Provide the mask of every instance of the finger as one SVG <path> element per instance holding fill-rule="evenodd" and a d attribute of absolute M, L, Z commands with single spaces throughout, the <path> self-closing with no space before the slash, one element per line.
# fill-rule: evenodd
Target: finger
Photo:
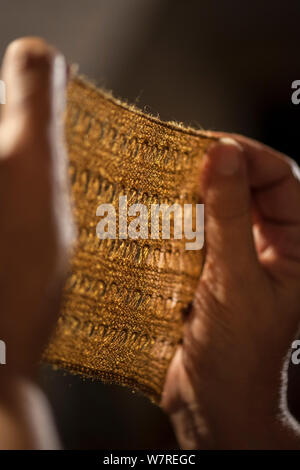
<path fill-rule="evenodd" d="M 58 68 L 62 69 L 63 57 L 42 39 L 36 38 L 25 38 L 13 41 L 8 47 L 4 57 L 2 69 L 2 78 L 6 85 L 6 103 L 3 108 L 0 131 L 0 149 L 2 156 L 9 155 L 12 148 L 22 141 L 36 140 L 46 135 L 53 120 L 53 115 L 56 111 L 57 105 L 52 98 L 58 94 L 59 86 L 53 94 L 53 86 L 55 78 L 59 73 Z M 64 65 L 64 73 L 66 76 L 66 66 Z"/>
<path fill-rule="evenodd" d="M 18 198 L 18 205 L 27 216 L 27 225 L 30 226 L 29 221 L 44 227 L 52 218 L 59 234 L 62 247 L 69 247 L 74 237 L 74 233 L 69 202 L 69 195 L 67 177 L 67 157 L 64 140 L 63 112 L 65 107 L 65 95 L 67 75 L 67 68 L 63 56 L 43 40 L 36 38 L 27 38 L 17 40 L 10 44 L 6 52 L 3 65 L 3 77 L 6 83 L 7 93 L 7 102 L 0 127 L 0 154 L 2 162 L 1 171 L 1 180 L 5 179 L 8 175 L 12 186 L 18 189 L 18 194 L 26 194 L 26 197 Z M 16 196 L 15 191 L 9 199 L 9 203 L 13 206 Z M 3 200 L 7 196 L 2 186 Z"/>
<path fill-rule="evenodd" d="M 289 223 L 291 224 L 300 222 L 300 213 L 299 209 L 300 199 L 300 171 L 298 165 L 292 159 L 277 151 L 254 140 L 236 134 L 214 133 L 212 134 L 219 137 L 232 137 L 243 147 L 247 161 L 249 183 L 251 187 L 256 207 L 260 213 L 268 222 L 283 223 Z"/>
<path fill-rule="evenodd" d="M 202 190 L 205 209 L 205 232 L 207 253 L 203 276 L 205 277 L 205 270 L 213 266 L 219 266 L 221 272 L 224 265 L 224 272 L 230 271 L 236 266 L 237 270 L 243 271 L 250 262 L 256 263 L 256 254 L 252 232 L 250 194 L 245 156 L 242 147 L 231 138 L 223 138 L 211 147 L 204 159 L 202 174 Z"/>

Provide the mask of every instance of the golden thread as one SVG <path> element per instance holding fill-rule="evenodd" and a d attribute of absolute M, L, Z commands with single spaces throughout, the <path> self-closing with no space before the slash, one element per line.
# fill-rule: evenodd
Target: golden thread
<path fill-rule="evenodd" d="M 75 217 L 79 232 L 77 246 L 70 273 L 65 287 L 61 313 L 55 333 L 43 356 L 46 361 L 74 372 L 127 386 L 143 392 L 154 401 L 159 402 L 167 369 L 175 350 L 182 339 L 182 313 L 191 301 L 201 272 L 203 257 L 202 251 L 189 251 L 185 249 L 185 240 L 139 239 L 112 239 L 100 240 L 96 235 L 96 226 L 100 219 L 96 217 L 96 209 L 100 203 L 111 203 L 117 206 L 119 195 L 127 195 L 128 204 L 143 203 L 149 208 L 152 203 L 181 204 L 199 202 L 199 175 L 203 154 L 214 139 L 203 132 L 187 129 L 171 123 L 164 123 L 118 101 L 77 77 L 69 84 L 66 129 Z"/>

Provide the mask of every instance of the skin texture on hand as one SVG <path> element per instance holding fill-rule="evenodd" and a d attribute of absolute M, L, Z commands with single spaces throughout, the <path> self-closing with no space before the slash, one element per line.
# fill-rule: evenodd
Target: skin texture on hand
<path fill-rule="evenodd" d="M 42 427 L 51 428 L 49 420 L 41 418 L 48 414 L 44 401 L 30 383 L 36 373 L 39 360 L 57 319 L 60 297 L 68 266 L 68 260 L 73 234 L 73 224 L 71 216 L 67 178 L 67 159 L 63 136 L 63 115 L 65 104 L 65 89 L 67 78 L 67 70 L 64 57 L 42 40 L 35 38 L 27 38 L 10 43 L 5 55 L 2 68 L 2 76 L 7 88 L 6 105 L 1 106 L 0 137 L 0 269 L 0 338 L 6 342 L 7 364 L 0 368 L 0 448 L 40 448 L 44 446 L 36 436 L 46 436 Z M 52 434 L 46 431 L 48 447 L 55 446 Z M 37 413 L 31 408 L 35 402 Z"/>
<path fill-rule="evenodd" d="M 203 165 L 201 184 L 205 209 L 206 259 L 203 272 L 190 313 L 186 319 L 183 345 L 177 352 L 169 368 L 163 393 L 162 406 L 170 415 L 181 446 L 185 448 L 295 448 L 300 447 L 298 426 L 285 408 L 285 390 L 282 383 L 284 361 L 297 331 L 300 315 L 300 188 L 297 165 L 286 157 L 271 149 L 244 137 L 219 134 L 221 140 L 210 149 Z"/>
<path fill-rule="evenodd" d="M 205 157 L 200 181 L 205 207 L 206 257 L 204 269 L 191 311 L 186 319 L 183 345 L 178 350 L 169 368 L 161 404 L 170 415 L 181 446 L 187 448 L 300 448 L 299 430 L 282 405 L 282 371 L 285 358 L 299 324 L 300 278 L 300 190 L 296 167 L 287 157 L 245 137 L 219 134 L 220 140 Z M 62 120 L 65 98 L 66 69 L 63 57 L 41 39 L 29 38 L 16 41 L 10 45 L 4 59 L 2 75 L 7 87 L 7 100 L 0 122 L 0 266 L 0 297 L 1 301 L 0 338 L 6 341 L 8 365 L 0 369 L 0 448 L 54 448 L 57 443 L 44 399 L 30 383 L 43 349 L 57 318 L 59 301 L 68 263 L 68 255 L 73 235 L 73 224 L 70 214 Z"/>
<path fill-rule="evenodd" d="M 3 61 L 2 76 L 7 88 L 7 104 L 3 106 L 0 128 L 0 237 L 1 241 L 0 252 L 1 277 L 0 282 L 1 311 L 0 322 L 0 336 L 6 343 L 8 359 L 6 369 L 19 373 L 31 374 L 34 370 L 56 319 L 59 299 L 67 268 L 68 255 L 72 234 L 72 224 L 67 194 L 66 155 L 63 139 L 63 127 L 62 116 L 65 101 L 66 67 L 63 57 L 41 40 L 29 38 L 15 41 L 9 46 Z"/>

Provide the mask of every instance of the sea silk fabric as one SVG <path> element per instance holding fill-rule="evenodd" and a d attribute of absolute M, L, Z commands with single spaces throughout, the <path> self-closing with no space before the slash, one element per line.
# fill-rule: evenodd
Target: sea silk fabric
<path fill-rule="evenodd" d="M 172 123 L 165 123 L 119 101 L 78 77 L 69 83 L 66 125 L 66 134 L 70 163 L 70 176 L 75 218 L 78 229 L 78 240 L 64 292 L 60 316 L 55 332 L 44 354 L 44 359 L 51 364 L 85 376 L 99 378 L 107 382 L 121 384 L 142 392 L 155 402 L 159 402 L 163 387 L 167 369 L 176 349 L 182 340 L 183 314 L 192 300 L 203 264 L 203 250 L 187 250 L 183 239 L 99 239 L 95 231 L 100 218 L 96 216 L 97 206 L 110 203 L 117 208 L 120 195 L 127 195 L 128 205 L 143 203 L 150 210 L 151 204 L 192 204 L 200 202 L 200 174 L 203 155 L 214 139 L 207 134 Z"/>

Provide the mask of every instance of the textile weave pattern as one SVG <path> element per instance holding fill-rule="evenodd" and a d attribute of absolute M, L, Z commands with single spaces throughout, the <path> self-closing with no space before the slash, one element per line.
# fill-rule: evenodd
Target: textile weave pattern
<path fill-rule="evenodd" d="M 127 195 L 128 204 L 144 203 L 150 211 L 151 204 L 180 204 L 200 202 L 199 176 L 203 154 L 214 139 L 201 132 L 171 123 L 164 123 L 116 100 L 78 77 L 69 83 L 66 125 L 66 134 L 70 163 L 70 175 L 74 205 L 74 214 L 78 229 L 78 240 L 64 292 L 61 311 L 56 330 L 44 354 L 44 359 L 52 364 L 89 377 L 99 378 L 107 382 L 121 384 L 142 392 L 155 402 L 159 402 L 167 369 L 175 351 L 182 338 L 182 314 L 192 300 L 201 271 L 203 260 L 203 250 L 185 250 L 185 239 L 99 239 L 96 234 L 96 226 L 99 220 L 95 212 L 100 203 L 111 203 L 118 208 L 119 195 Z"/>

